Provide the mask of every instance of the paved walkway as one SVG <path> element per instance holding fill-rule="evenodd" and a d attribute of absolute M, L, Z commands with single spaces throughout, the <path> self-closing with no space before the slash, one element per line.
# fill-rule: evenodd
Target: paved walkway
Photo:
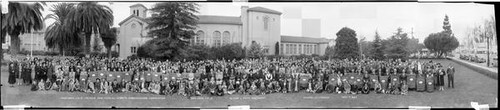
<path fill-rule="evenodd" d="M 477 64 L 479 63 L 470 62 L 465 60 L 461 60 L 461 59 L 455 57 L 451 57 L 450 59 L 456 62 L 458 63 L 456 64 L 461 64 L 475 71 L 477 71 L 477 72 L 492 78 L 494 79 L 498 79 L 498 69 L 496 68 L 486 67 L 485 65 Z"/>
<path fill-rule="evenodd" d="M 498 73 L 498 68 L 496 67 L 487 67 L 487 64 L 485 63 L 477 63 L 465 60 L 463 60 L 458 57 L 449 57 L 449 58 L 459 61 L 472 65 L 479 67 L 483 69 L 484 69 L 494 72 Z"/>

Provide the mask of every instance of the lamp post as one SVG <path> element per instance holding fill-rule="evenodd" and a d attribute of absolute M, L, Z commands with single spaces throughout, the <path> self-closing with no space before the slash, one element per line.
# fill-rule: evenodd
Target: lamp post
<path fill-rule="evenodd" d="M 489 36 L 486 35 L 486 27 L 485 29 L 484 36 L 485 36 L 487 40 L 486 44 L 487 42 L 487 67 L 491 66 L 490 65 L 490 45 L 489 40 L 490 42 L 489 38 L 490 40 Z"/>

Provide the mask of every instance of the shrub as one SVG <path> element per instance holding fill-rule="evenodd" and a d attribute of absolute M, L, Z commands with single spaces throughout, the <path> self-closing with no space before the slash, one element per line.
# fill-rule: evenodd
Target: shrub
<path fill-rule="evenodd" d="M 269 55 L 265 56 L 266 58 L 271 59 L 275 59 L 286 58 L 286 56 L 280 55 Z"/>
<path fill-rule="evenodd" d="M 139 58 L 135 53 L 134 55 L 128 56 L 127 59 L 129 59 L 134 60 Z"/>
<path fill-rule="evenodd" d="M 32 52 L 32 55 L 48 56 L 55 56 L 59 55 L 59 52 L 47 51 L 45 51 L 35 50 L 31 52 L 32 51 L 28 51 L 24 50 L 26 51 L 21 51 L 17 54 L 24 55 L 25 55 L 29 56 Z"/>

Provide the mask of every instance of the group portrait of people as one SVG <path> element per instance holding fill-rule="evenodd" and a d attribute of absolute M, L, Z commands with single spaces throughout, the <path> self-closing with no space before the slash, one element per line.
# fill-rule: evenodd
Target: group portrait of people
<path fill-rule="evenodd" d="M 74 58 L 38 58 L 34 57 L 17 60 L 11 60 L 8 64 L 9 77 L 8 81 L 11 86 L 18 85 L 30 86 L 32 91 L 81 92 L 95 94 L 109 94 L 126 92 L 156 94 L 161 95 L 181 95 L 189 98 L 195 96 L 220 96 L 236 94 L 247 95 L 260 95 L 280 93 L 285 94 L 302 92 L 332 94 L 384 94 L 407 95 L 408 91 L 429 92 L 444 91 L 446 82 L 449 88 L 454 88 L 454 78 L 455 70 L 451 63 L 447 65 L 431 61 L 405 60 L 341 59 L 333 59 L 323 60 L 311 58 L 296 59 L 290 58 L 223 60 L 172 61 L 164 61 L 149 59 L 127 59 L 88 57 Z"/>

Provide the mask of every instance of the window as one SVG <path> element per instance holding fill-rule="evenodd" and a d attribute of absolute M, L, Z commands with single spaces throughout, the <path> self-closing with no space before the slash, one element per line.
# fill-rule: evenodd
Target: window
<path fill-rule="evenodd" d="M 287 48 L 288 48 L 287 52 L 288 54 L 292 54 L 292 45 L 291 44 L 287 44 Z"/>
<path fill-rule="evenodd" d="M 270 46 L 267 45 L 263 46 L 263 52 L 264 54 L 268 54 L 269 52 L 269 47 Z"/>
<path fill-rule="evenodd" d="M 131 47 L 131 53 L 135 54 L 137 52 L 136 47 Z"/>
<path fill-rule="evenodd" d="M 298 54 L 302 54 L 302 44 L 299 44 L 298 50 L 299 48 L 298 53 Z"/>
<path fill-rule="evenodd" d="M 315 47 L 315 54 L 319 54 L 319 50 L 318 45 L 314 45 Z"/>
<path fill-rule="evenodd" d="M 138 12 L 136 12 L 136 16 L 139 16 L 139 10 L 135 10 Z"/>
<path fill-rule="evenodd" d="M 299 53 L 298 48 L 298 44 L 295 44 L 294 46 L 295 50 L 294 54 L 298 54 Z"/>
<path fill-rule="evenodd" d="M 134 22 L 131 26 L 132 29 L 136 28 L 136 24 Z"/>
<path fill-rule="evenodd" d="M 201 30 L 197 32 L 196 40 L 196 44 L 199 45 L 205 44 L 204 40 L 205 41 L 204 39 L 205 37 L 203 30 L 202 32 Z"/>
<path fill-rule="evenodd" d="M 294 52 L 291 54 L 296 54 L 297 50 L 297 45 L 295 44 L 293 44 L 292 48 L 293 46 L 292 50 L 293 48 L 292 52 Z"/>
<path fill-rule="evenodd" d="M 221 46 L 221 33 L 219 31 L 215 31 L 213 34 L 214 44 L 213 45 L 217 47 Z"/>
<path fill-rule="evenodd" d="M 313 52 L 314 49 L 314 46 L 312 45 L 310 45 L 310 54 L 313 54 L 314 50 Z"/>
<path fill-rule="evenodd" d="M 310 46 L 309 53 L 310 54 L 312 54 L 314 49 L 313 46 L 314 45 L 308 45 Z"/>
<path fill-rule="evenodd" d="M 269 18 L 270 17 L 266 16 L 263 18 L 264 26 L 264 30 L 268 30 Z"/>
<path fill-rule="evenodd" d="M 313 48 L 312 45 L 309 45 L 309 54 L 313 54 L 312 53 Z"/>
<path fill-rule="evenodd" d="M 308 53 L 312 54 L 313 52 L 313 46 L 312 45 L 308 45 L 310 46 L 310 50 L 309 48 L 310 52 Z"/>
<path fill-rule="evenodd" d="M 225 45 L 226 45 L 230 43 L 230 33 L 228 31 L 224 31 L 226 32 L 223 32 L 223 42 L 222 40 L 224 46 Z"/>
<path fill-rule="evenodd" d="M 304 53 L 309 54 L 309 45 L 304 45 L 306 46 L 305 49 L 306 52 Z"/>
<path fill-rule="evenodd" d="M 190 45 L 194 45 L 196 42 L 195 43 L 196 37 L 197 36 L 193 37 L 190 39 L 189 38 L 189 43 Z"/>
<path fill-rule="evenodd" d="M 284 52 L 284 47 L 283 46 L 285 45 L 281 44 L 280 44 L 279 49 L 279 53 L 280 55 L 284 54 L 283 50 Z"/>

